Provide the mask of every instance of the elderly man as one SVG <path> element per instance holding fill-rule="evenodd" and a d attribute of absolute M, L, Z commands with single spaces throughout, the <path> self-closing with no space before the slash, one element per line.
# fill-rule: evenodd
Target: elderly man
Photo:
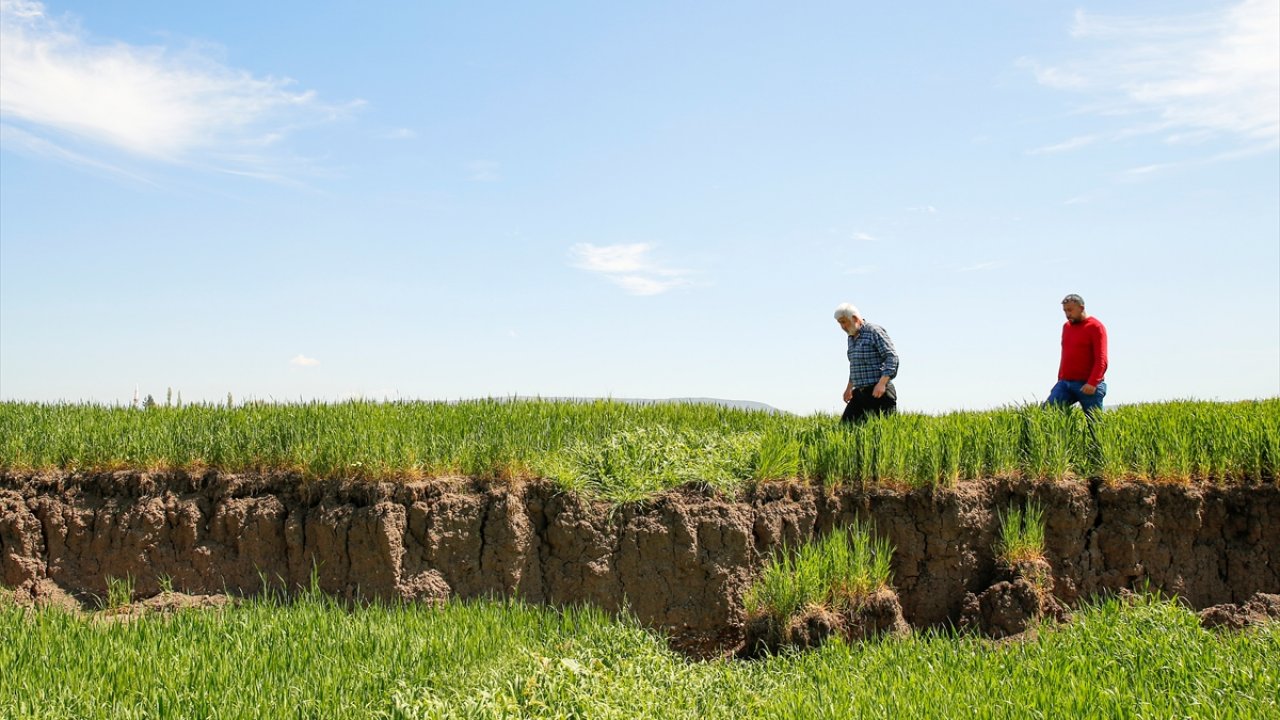
<path fill-rule="evenodd" d="M 899 357 L 888 334 L 882 327 L 865 321 L 856 307 L 846 303 L 837 307 L 834 314 L 837 323 L 848 336 L 849 381 L 843 395 L 846 405 L 841 422 L 858 424 L 865 420 L 868 414 L 893 414 L 896 410 L 896 389 L 892 382 L 899 369 Z"/>
<path fill-rule="evenodd" d="M 1068 294 L 1061 302 L 1066 321 L 1062 329 L 1061 352 L 1058 380 L 1044 404 L 1066 407 L 1078 402 L 1088 417 L 1101 408 L 1107 389 L 1104 379 L 1108 364 L 1107 333 L 1103 323 L 1087 314 L 1084 301 L 1079 294 Z"/>

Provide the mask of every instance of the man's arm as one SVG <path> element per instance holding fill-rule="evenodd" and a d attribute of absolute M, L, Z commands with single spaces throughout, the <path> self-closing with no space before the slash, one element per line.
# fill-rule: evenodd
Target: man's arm
<path fill-rule="evenodd" d="M 887 390 L 887 384 L 897 374 L 900 362 L 899 357 L 887 332 L 876 332 L 876 345 L 881 357 L 881 376 L 873 390 L 873 397 L 878 398 L 882 397 Z"/>
<path fill-rule="evenodd" d="M 1104 326 L 1098 323 L 1092 344 L 1093 354 L 1092 366 L 1086 384 L 1080 389 L 1086 394 L 1092 395 L 1096 390 L 1098 384 L 1102 382 L 1108 365 L 1108 343 L 1107 334 Z"/>

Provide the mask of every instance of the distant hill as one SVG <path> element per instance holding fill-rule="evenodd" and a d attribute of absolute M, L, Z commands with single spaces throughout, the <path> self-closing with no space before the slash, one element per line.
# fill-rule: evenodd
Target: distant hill
<path fill-rule="evenodd" d="M 685 398 L 673 398 L 649 401 L 639 400 L 634 402 L 657 402 L 708 404 L 737 409 L 769 412 L 770 413 L 784 413 L 786 412 L 764 403 L 753 401 L 735 400 L 700 397 L 689 397 Z M 633 400 L 623 400 L 628 403 Z"/>
<path fill-rule="evenodd" d="M 777 414 L 790 414 L 762 402 L 699 397 L 661 398 L 657 399 L 637 398 L 608 398 L 576 397 L 516 396 L 509 399 L 516 400 L 537 400 L 591 402 L 597 400 L 605 400 L 633 404 L 651 404 L 674 403 L 704 404 L 715 405 L 728 408 L 751 411 L 760 411 Z"/>

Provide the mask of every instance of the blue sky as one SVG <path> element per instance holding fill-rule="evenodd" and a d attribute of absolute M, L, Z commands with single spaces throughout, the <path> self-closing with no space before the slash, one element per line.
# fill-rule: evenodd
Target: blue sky
<path fill-rule="evenodd" d="M 847 372 L 844 340 L 831 312 L 845 301 L 888 330 L 901 355 L 900 408 L 931 413 L 1041 400 L 1056 378 L 1062 295 L 1076 291 L 1111 332 L 1110 404 L 1189 398 L 1232 399 L 1280 396 L 1280 4 L 1275 1 L 1065 3 L 1013 1 L 890 7 L 868 3 L 308 3 L 36 2 L 0 0 L 0 399 L 118 402 L 172 388 L 186 399 L 445 399 L 515 395 L 645 397 L 705 396 L 760 401 L 797 413 L 838 412 Z"/>

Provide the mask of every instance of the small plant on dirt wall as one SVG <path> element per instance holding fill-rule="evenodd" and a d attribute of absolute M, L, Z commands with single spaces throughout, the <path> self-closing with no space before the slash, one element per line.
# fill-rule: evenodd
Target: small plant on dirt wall
<path fill-rule="evenodd" d="M 992 638 L 1003 638 L 1018 635 L 1032 628 L 1043 619 L 1050 618 L 1058 622 L 1067 622 L 1071 613 L 1053 594 L 1054 581 L 1053 570 L 1045 555 L 1045 524 L 1043 507 L 1035 502 L 1021 507 L 1014 506 L 999 514 L 1001 528 L 995 550 L 996 572 L 993 584 L 980 594 L 967 594 L 960 620 L 960 628 L 975 629 Z"/>
<path fill-rule="evenodd" d="M 125 578 L 106 577 L 107 588 L 106 607 L 110 609 L 119 608 L 129 605 L 133 599 L 135 584 L 133 577 L 126 574 Z"/>
<path fill-rule="evenodd" d="M 1007 512 L 1000 514 L 1000 538 L 996 551 L 997 559 L 1012 568 L 1030 564 L 1040 564 L 1045 562 L 1045 549 L 1044 545 L 1045 529 L 1043 507 L 1036 503 L 1030 503 L 1024 508 L 1011 507 Z"/>
<path fill-rule="evenodd" d="M 856 604 L 858 600 L 888 586 L 892 580 L 891 563 L 893 548 L 885 538 L 873 538 L 871 527 L 858 522 L 844 529 L 835 531 L 812 543 L 804 544 L 795 553 L 786 548 L 766 564 L 759 579 L 749 589 L 744 599 L 748 615 L 768 614 L 780 620 L 811 606 L 822 606 L 837 612 Z"/>
<path fill-rule="evenodd" d="M 857 523 L 793 550 L 785 548 L 766 564 L 759 579 L 750 587 L 744 598 L 748 621 L 747 640 L 744 652 L 749 655 L 776 651 L 783 646 L 814 647 L 831 635 L 838 634 L 850 640 L 868 638 L 884 632 L 904 632 L 906 628 L 896 596 L 890 589 L 893 547 L 886 539 L 874 537 L 870 526 Z"/>

